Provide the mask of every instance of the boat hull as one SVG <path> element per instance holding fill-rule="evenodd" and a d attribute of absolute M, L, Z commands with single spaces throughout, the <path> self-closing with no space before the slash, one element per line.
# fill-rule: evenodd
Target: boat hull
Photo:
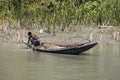
<path fill-rule="evenodd" d="M 56 53 L 63 54 L 72 54 L 77 55 L 92 48 L 97 45 L 97 42 L 93 43 L 91 43 L 80 46 L 71 47 L 69 48 L 65 48 L 54 50 L 45 50 L 37 49 L 37 51 L 42 52 Z"/>

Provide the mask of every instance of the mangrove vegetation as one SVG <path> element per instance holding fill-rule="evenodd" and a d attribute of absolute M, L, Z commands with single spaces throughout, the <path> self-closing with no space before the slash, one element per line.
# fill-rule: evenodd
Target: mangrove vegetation
<path fill-rule="evenodd" d="M 31 29 L 44 28 L 42 27 L 47 28 L 47 29 L 49 33 L 52 28 L 53 32 L 57 29 L 60 30 L 64 31 L 65 29 L 74 28 L 77 26 L 75 25 L 96 25 L 96 26 L 105 24 L 106 25 L 119 26 L 120 24 L 120 0 L 0 0 L 0 28 L 2 29 L 6 27 L 12 29 L 12 28 L 17 29 Z"/>

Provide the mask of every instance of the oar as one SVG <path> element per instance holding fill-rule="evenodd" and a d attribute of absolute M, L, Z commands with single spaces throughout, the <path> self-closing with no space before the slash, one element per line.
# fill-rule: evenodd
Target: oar
<path fill-rule="evenodd" d="M 22 42 L 30 48 L 32 47 L 32 45 L 25 42 Z"/>

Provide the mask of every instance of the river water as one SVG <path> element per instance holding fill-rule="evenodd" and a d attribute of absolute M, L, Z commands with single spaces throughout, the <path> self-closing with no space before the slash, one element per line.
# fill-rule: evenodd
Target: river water
<path fill-rule="evenodd" d="M 34 52 L 28 49 L 25 49 L 21 47 L 17 44 L 7 43 L 0 43 L 1 47 L 0 48 L 0 80 L 120 80 L 120 45 L 98 45 L 92 49 L 88 51 L 83 53 L 83 55 L 73 55 L 55 54 L 49 54 L 37 52 Z"/>

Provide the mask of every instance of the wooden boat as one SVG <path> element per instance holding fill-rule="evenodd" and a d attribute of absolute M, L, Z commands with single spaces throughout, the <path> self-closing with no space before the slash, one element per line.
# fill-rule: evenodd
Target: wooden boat
<path fill-rule="evenodd" d="M 43 52 L 53 53 L 66 54 L 71 54 L 76 55 L 88 50 L 92 48 L 97 45 L 97 42 L 93 43 L 85 43 L 81 45 L 76 45 L 75 47 L 75 45 L 71 47 L 72 46 L 67 47 L 69 46 L 65 47 L 63 47 L 62 45 L 62 47 L 57 45 L 55 45 L 59 47 L 60 48 L 52 49 L 36 49 L 36 51 Z M 28 45 L 29 47 L 31 46 L 26 43 L 24 44 Z"/>

